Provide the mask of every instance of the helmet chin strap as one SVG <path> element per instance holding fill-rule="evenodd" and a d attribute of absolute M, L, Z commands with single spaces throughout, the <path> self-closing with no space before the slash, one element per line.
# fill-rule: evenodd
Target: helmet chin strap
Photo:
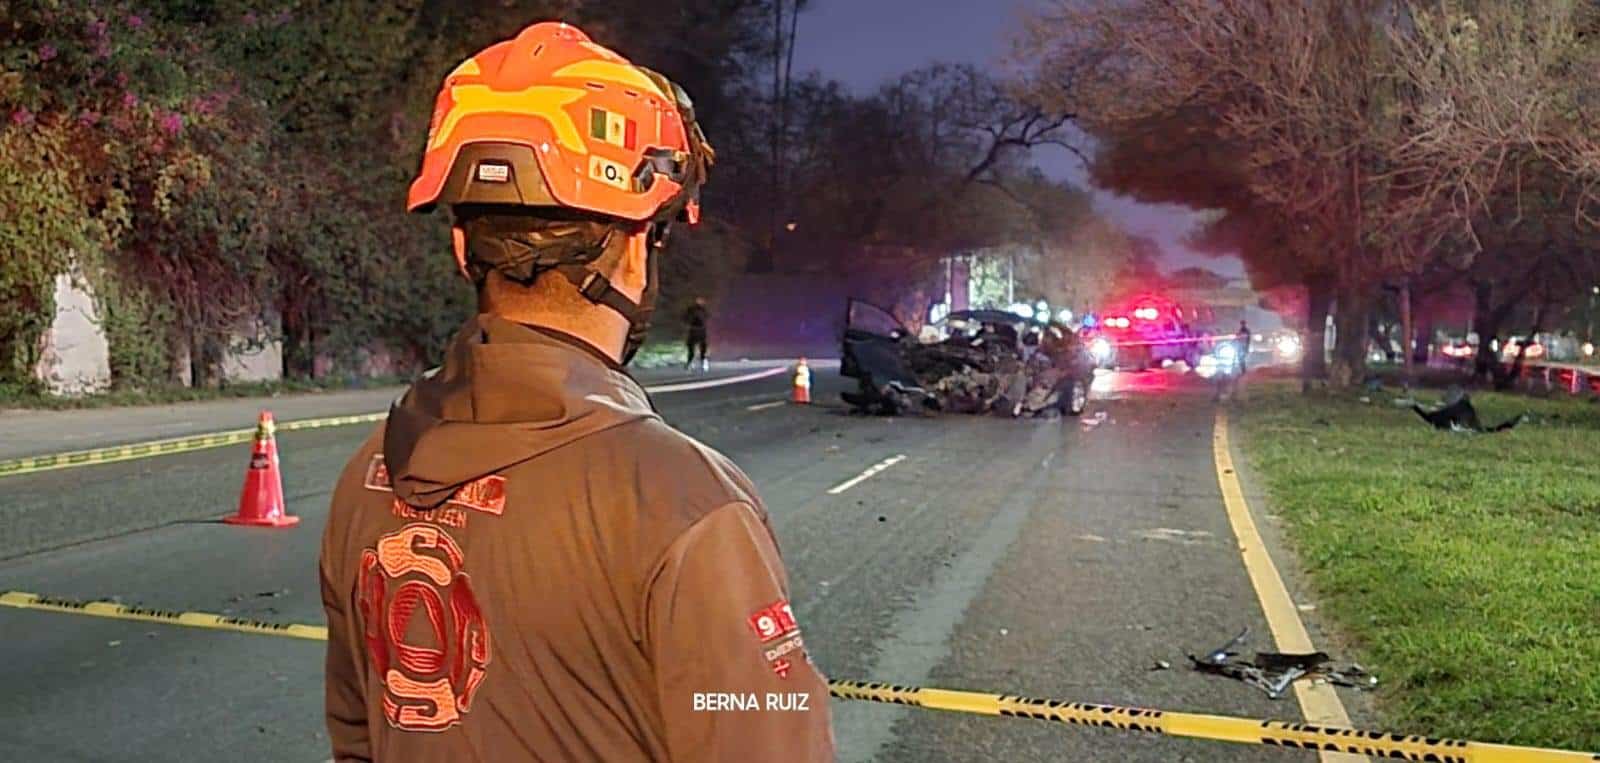
<path fill-rule="evenodd" d="M 561 265 L 555 269 L 578 289 L 580 294 L 594 304 L 602 305 L 620 314 L 630 325 L 620 361 L 622 365 L 627 365 L 642 346 L 646 338 L 659 289 L 657 258 L 654 251 L 659 240 L 652 227 L 646 238 L 646 282 L 639 301 L 634 301 L 612 284 L 610 280 L 592 265 Z"/>

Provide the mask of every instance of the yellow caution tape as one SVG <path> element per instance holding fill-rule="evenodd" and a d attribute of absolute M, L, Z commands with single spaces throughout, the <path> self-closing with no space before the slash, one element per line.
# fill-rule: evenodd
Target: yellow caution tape
<path fill-rule="evenodd" d="M 0 477 L 20 475 L 66 468 L 126 461 L 158 456 L 184 453 L 251 441 L 258 433 L 258 427 L 156 440 L 131 444 L 27 457 L 0 461 Z M 277 423 L 276 430 L 281 432 L 305 430 L 383 421 L 387 412 L 365 414 L 300 420 Z"/>
<path fill-rule="evenodd" d="M 1600 754 L 1512 746 L 1286 722 L 1030 698 L 1014 696 L 847 681 L 829 681 L 830 693 L 839 699 L 872 701 L 949 711 L 1042 720 L 1069 724 L 1229 742 L 1367 755 L 1378 758 L 1449 763 L 1559 763 L 1600 761 Z"/>
<path fill-rule="evenodd" d="M 154 622 L 191 627 L 326 641 L 327 627 L 301 624 L 273 623 L 199 612 L 172 611 L 123 605 L 104 601 L 86 602 L 16 591 L 0 592 L 0 605 L 22 609 L 31 609 L 118 619 Z"/>
<path fill-rule="evenodd" d="M 829 680 L 830 695 L 840 699 L 878 702 L 938 710 L 1058 722 L 1066 724 L 1294 749 L 1342 752 L 1380 758 L 1447 763 L 1596 763 L 1600 754 L 1484 743 L 1289 722 L 1169 711 L 857 681 Z M 327 629 L 321 626 L 270 623 L 197 612 L 176 612 L 132 607 L 106 602 L 83 602 L 15 591 L 0 593 L 0 606 L 32 609 L 314 640 L 327 640 Z"/>
<path fill-rule="evenodd" d="M 114 446 L 26 457 L 0 461 L 0 477 L 13 476 L 60 469 L 125 461 L 157 456 L 184 453 L 250 441 L 257 435 L 258 427 L 245 428 Z M 689 382 L 646 386 L 644 390 L 653 394 L 697 390 L 756 380 L 784 373 L 788 367 L 778 366 L 742 375 Z M 324 428 L 384 421 L 387 411 L 343 416 L 307 419 L 275 423 L 275 431 L 284 432 Z"/>

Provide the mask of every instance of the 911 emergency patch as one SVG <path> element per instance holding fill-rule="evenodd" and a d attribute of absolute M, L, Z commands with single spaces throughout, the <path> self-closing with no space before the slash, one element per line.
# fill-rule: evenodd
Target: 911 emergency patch
<path fill-rule="evenodd" d="M 749 615 L 748 623 L 762 644 L 763 656 L 777 675 L 785 679 L 794 665 L 788 658 L 798 653 L 804 656 L 804 643 L 788 600 L 780 600 Z"/>
<path fill-rule="evenodd" d="M 759 610 L 751 615 L 747 621 L 762 643 L 768 643 L 798 630 L 798 626 L 793 616 L 791 607 L 787 600 L 781 600 Z"/>

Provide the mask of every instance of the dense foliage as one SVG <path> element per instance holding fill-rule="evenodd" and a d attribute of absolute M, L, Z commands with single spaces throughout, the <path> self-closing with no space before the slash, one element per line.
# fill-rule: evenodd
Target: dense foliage
<path fill-rule="evenodd" d="M 0 0 L 0 261 L 0 381 L 27 378 L 58 274 L 72 273 L 94 289 L 111 343 L 114 380 L 123 387 L 169 381 L 187 369 L 197 384 L 212 380 L 228 343 L 281 339 L 286 375 L 301 377 L 364 370 L 364 358 L 381 348 L 403 369 L 431 359 L 469 308 L 468 288 L 453 274 L 442 217 L 409 217 L 401 210 L 438 81 L 457 61 L 537 20 L 561 18 L 682 83 L 722 158 L 707 192 L 708 225 L 683 237 L 664 271 L 669 307 L 693 294 L 711 295 L 747 262 L 767 267 L 853 267 L 860 258 L 786 258 L 780 230 L 796 222 L 810 248 L 838 252 L 885 246 L 923 266 L 941 255 L 991 246 L 1068 244 L 1062 221 L 1088 214 L 1082 194 L 1041 179 L 1027 168 L 1027 148 L 1058 140 L 1064 123 L 1010 97 L 1002 84 L 969 67 L 932 66 L 861 98 L 814 77 L 789 81 L 798 2 L 791 0 L 467 0 L 112 0 L 90 3 L 55 0 Z"/>
<path fill-rule="evenodd" d="M 1600 96 L 1593 73 L 1600 54 L 1600 15 L 1593 3 L 1553 0 L 1511 4 L 1489 0 L 1321 1 L 1287 4 L 1265 0 L 1187 0 L 1090 4 L 1053 0 L 1032 17 L 1025 46 L 1037 66 L 1026 85 L 1036 101 L 1058 111 L 1075 112 L 1108 149 L 1096 156 L 1096 180 L 1142 199 L 1212 209 L 1221 213 L 1197 239 L 1202 248 L 1241 254 L 1259 291 L 1298 286 L 1308 328 L 1318 333 L 1333 303 L 1339 339 L 1330 376 L 1336 383 L 1360 380 L 1371 318 L 1384 307 L 1382 293 L 1395 293 L 1406 335 L 1411 336 L 1410 294 L 1456 290 L 1479 303 L 1472 325 L 1481 334 L 1479 371 L 1488 368 L 1494 337 L 1552 328 L 1552 316 L 1586 296 L 1600 276 L 1598 133 L 1591 120 Z M 1319 353 L 1306 354 L 1307 377 L 1323 375 Z"/>

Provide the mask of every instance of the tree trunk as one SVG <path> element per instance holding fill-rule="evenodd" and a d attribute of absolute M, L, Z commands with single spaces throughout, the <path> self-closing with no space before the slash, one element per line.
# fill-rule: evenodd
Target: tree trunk
<path fill-rule="evenodd" d="M 221 352 L 216 340 L 207 333 L 199 330 L 191 330 L 190 337 L 191 387 L 197 389 L 215 387 L 219 380 L 216 370 L 221 358 Z"/>
<path fill-rule="evenodd" d="M 1336 334 L 1333 361 L 1328 374 L 1330 386 L 1337 388 L 1345 388 L 1360 382 L 1365 376 L 1371 304 L 1371 295 L 1357 287 L 1344 287 L 1339 290 L 1334 318 Z"/>
<path fill-rule="evenodd" d="M 1309 277 L 1305 283 L 1307 294 L 1307 322 L 1301 362 L 1302 392 L 1309 391 L 1314 381 L 1324 379 L 1327 373 L 1326 354 L 1326 325 L 1332 299 L 1332 290 L 1325 280 Z"/>
<path fill-rule="evenodd" d="M 1474 365 L 1474 378 L 1488 381 L 1494 378 L 1494 371 L 1498 364 L 1497 354 L 1492 346 L 1499 333 L 1499 321 L 1492 304 L 1493 286 L 1484 280 L 1474 283 L 1474 311 L 1473 326 L 1479 340 Z"/>
<path fill-rule="evenodd" d="M 1420 310 L 1413 304 L 1413 320 L 1415 324 L 1414 335 L 1416 344 L 1413 353 L 1413 363 L 1419 365 L 1426 366 L 1431 358 L 1431 345 L 1434 334 L 1434 315 L 1430 309 L 1431 305 L 1428 300 L 1424 300 Z"/>
<path fill-rule="evenodd" d="M 1401 283 L 1399 295 L 1399 308 L 1402 331 L 1401 351 L 1403 358 L 1403 377 L 1408 386 L 1412 380 L 1414 372 L 1413 364 L 1414 360 L 1415 324 L 1412 308 L 1412 302 L 1410 284 L 1408 280 Z"/>
<path fill-rule="evenodd" d="M 283 376 L 287 379 L 298 379 L 307 380 L 314 377 L 314 349 L 310 324 L 299 311 L 285 311 L 283 318 L 283 350 L 282 354 L 283 366 Z"/>

